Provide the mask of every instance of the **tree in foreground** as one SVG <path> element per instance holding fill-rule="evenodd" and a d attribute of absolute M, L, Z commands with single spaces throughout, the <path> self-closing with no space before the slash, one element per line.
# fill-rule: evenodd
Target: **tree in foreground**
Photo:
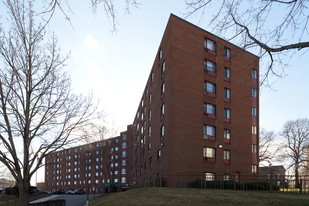
<path fill-rule="evenodd" d="M 239 39 L 239 45 L 245 48 L 255 48 L 259 49 L 259 57 L 266 57 L 266 69 L 262 79 L 261 83 L 267 82 L 269 75 L 280 77 L 284 75 L 284 70 L 292 56 L 296 53 L 306 52 L 309 45 L 308 39 L 309 35 L 308 28 L 309 20 L 309 1 L 305 0 L 268 0 L 264 1 L 256 0 L 252 1 L 232 0 L 223 0 L 219 1 L 209 0 L 185 0 L 188 7 L 187 17 L 200 11 L 203 15 L 209 11 L 216 11 L 209 23 L 213 27 L 215 32 L 222 35 L 230 41 L 235 39 Z"/>
<path fill-rule="evenodd" d="M 67 57 L 61 57 L 55 36 L 47 33 L 46 27 L 48 23 L 48 16 L 43 16 L 47 13 L 36 13 L 33 8 L 32 1 L 6 0 L 5 4 L 9 14 L 10 29 L 2 27 L 0 27 L 0 162 L 5 165 L 16 181 L 16 185 L 19 191 L 19 205 L 28 205 L 30 181 L 34 174 L 42 165 L 43 159 L 49 154 L 73 142 L 78 132 L 94 115 L 96 109 L 92 102 L 92 98 L 74 95 L 71 91 L 71 82 L 69 76 L 62 70 Z"/>
<path fill-rule="evenodd" d="M 289 121 L 285 123 L 282 130 L 280 134 L 284 142 L 281 148 L 281 153 L 280 155 L 283 160 L 290 162 L 289 168 L 293 168 L 296 181 L 296 188 L 300 188 L 299 176 L 301 169 L 307 166 L 308 162 L 308 156 L 309 134 L 309 119 L 298 119 L 294 121 Z"/>

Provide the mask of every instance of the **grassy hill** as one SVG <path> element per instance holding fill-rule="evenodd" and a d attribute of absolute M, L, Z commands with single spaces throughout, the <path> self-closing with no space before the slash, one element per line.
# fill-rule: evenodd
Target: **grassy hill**
<path fill-rule="evenodd" d="M 274 193 L 255 191 L 244 191 L 222 190 L 189 189 L 181 188 L 156 188 L 145 188 L 133 189 L 125 192 L 117 193 L 95 199 L 91 201 L 91 206 L 113 206 L 117 205 L 126 206 L 192 206 L 203 206 L 207 205 L 216 206 L 246 206 L 250 205 L 255 206 L 296 206 L 309 205 L 309 195 L 303 195 L 286 193 L 282 193 L 272 192 Z"/>

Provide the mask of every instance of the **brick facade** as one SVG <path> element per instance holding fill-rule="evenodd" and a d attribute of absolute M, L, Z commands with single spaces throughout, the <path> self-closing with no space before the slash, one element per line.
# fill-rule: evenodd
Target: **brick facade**
<path fill-rule="evenodd" d="M 86 152 L 90 151 L 87 147 L 91 145 L 91 159 L 98 148 L 96 144 L 102 145 L 98 151 L 108 151 L 116 145 L 103 145 L 108 141 L 114 142 L 118 139 L 120 148 L 123 134 L 127 134 L 126 163 L 126 176 L 121 176 L 120 168 L 114 178 L 120 183 L 122 178 L 126 178 L 125 184 L 120 184 L 123 188 L 152 182 L 159 177 L 165 186 L 174 186 L 179 187 L 197 178 L 205 178 L 209 180 L 217 178 L 231 179 L 244 175 L 257 176 L 258 170 L 259 89 L 259 58 L 252 54 L 220 38 L 175 16 L 171 15 L 166 28 L 132 125 L 128 126 L 128 130 L 119 137 L 58 152 L 46 159 L 47 163 L 54 163 L 46 165 L 46 178 L 47 188 L 62 188 L 67 191 L 74 184 L 74 165 L 68 167 L 66 164 L 68 155 L 72 158 L 80 154 L 79 176 L 76 180 L 78 186 L 84 188 L 87 177 L 87 159 Z M 101 191 L 107 179 L 113 180 L 106 175 L 107 168 L 92 169 L 90 187 Z M 71 182 L 69 186 L 67 177 L 69 168 L 71 169 Z M 90 167 L 95 168 L 96 164 L 93 160 Z M 95 175 L 95 171 L 99 172 L 100 180 Z M 109 158 L 103 158 L 102 165 Z M 58 170 L 62 171 L 60 175 L 54 172 Z M 115 154 L 122 158 L 120 152 Z M 103 154 L 99 153 L 98 158 L 100 159 Z M 57 170 L 59 164 L 64 166 Z M 59 181 L 56 176 L 62 176 Z"/>

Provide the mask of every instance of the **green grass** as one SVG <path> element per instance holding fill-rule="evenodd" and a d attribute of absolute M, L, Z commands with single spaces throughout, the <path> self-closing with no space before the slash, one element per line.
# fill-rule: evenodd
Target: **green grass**
<path fill-rule="evenodd" d="M 207 205 L 216 206 L 235 206 L 233 205 L 242 206 L 282 206 L 309 205 L 309 195 L 304 195 L 274 192 L 248 191 L 222 190 L 195 189 L 173 188 L 156 188 L 141 188 L 113 194 L 95 199 L 91 201 L 91 206 L 113 206 L 117 205 L 128 206 L 177 206 L 203 206 Z"/>

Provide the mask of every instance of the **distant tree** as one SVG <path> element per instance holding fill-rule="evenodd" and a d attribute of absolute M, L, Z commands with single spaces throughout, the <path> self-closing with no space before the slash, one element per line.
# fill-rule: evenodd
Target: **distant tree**
<path fill-rule="evenodd" d="M 71 80 L 63 70 L 67 57 L 62 57 L 57 46 L 57 41 L 56 37 L 47 31 L 47 25 L 51 15 L 34 11 L 33 1 L 6 0 L 4 3 L 9 14 L 9 21 L 5 25 L 9 24 L 11 28 L 6 28 L 0 27 L 0 161 L 10 172 L 16 181 L 16 185 L 19 191 L 19 200 L 18 205 L 22 206 L 29 204 L 29 195 L 30 181 L 34 174 L 42 165 L 43 159 L 51 153 L 71 143 L 78 134 L 78 131 L 94 117 L 96 107 L 93 103 L 91 96 L 87 97 L 73 94 L 71 90 Z"/>
<path fill-rule="evenodd" d="M 277 153 L 277 146 L 275 143 L 275 137 L 276 139 L 275 132 L 273 131 L 266 131 L 265 129 L 261 129 L 260 131 L 259 140 L 259 161 L 260 163 L 267 162 L 269 165 L 275 157 Z"/>
<path fill-rule="evenodd" d="M 269 75 L 274 75 L 280 78 L 284 73 L 284 69 L 294 53 L 298 53 L 309 47 L 308 37 L 309 37 L 308 27 L 309 11 L 309 1 L 305 0 L 267 0 L 263 1 L 257 0 L 253 1 L 231 0 L 222 0 L 218 1 L 210 0 L 185 0 L 188 8 L 187 17 L 201 11 L 201 15 L 215 11 L 210 24 L 216 33 L 221 35 L 230 40 L 238 39 L 241 46 L 246 49 L 253 48 L 259 49 L 259 57 L 267 57 L 268 62 L 261 83 L 267 82 Z M 282 67 L 279 69 L 275 66 Z"/>
<path fill-rule="evenodd" d="M 290 163 L 289 168 L 293 168 L 294 173 L 296 180 L 296 187 L 300 186 L 299 182 L 299 178 L 300 170 L 307 165 L 308 161 L 308 156 L 309 134 L 309 121 L 306 117 L 306 119 L 298 119 L 294 121 L 289 121 L 285 123 L 282 130 L 280 134 L 284 142 L 283 143 L 281 149 L 280 156 L 282 160 L 288 160 Z"/>

